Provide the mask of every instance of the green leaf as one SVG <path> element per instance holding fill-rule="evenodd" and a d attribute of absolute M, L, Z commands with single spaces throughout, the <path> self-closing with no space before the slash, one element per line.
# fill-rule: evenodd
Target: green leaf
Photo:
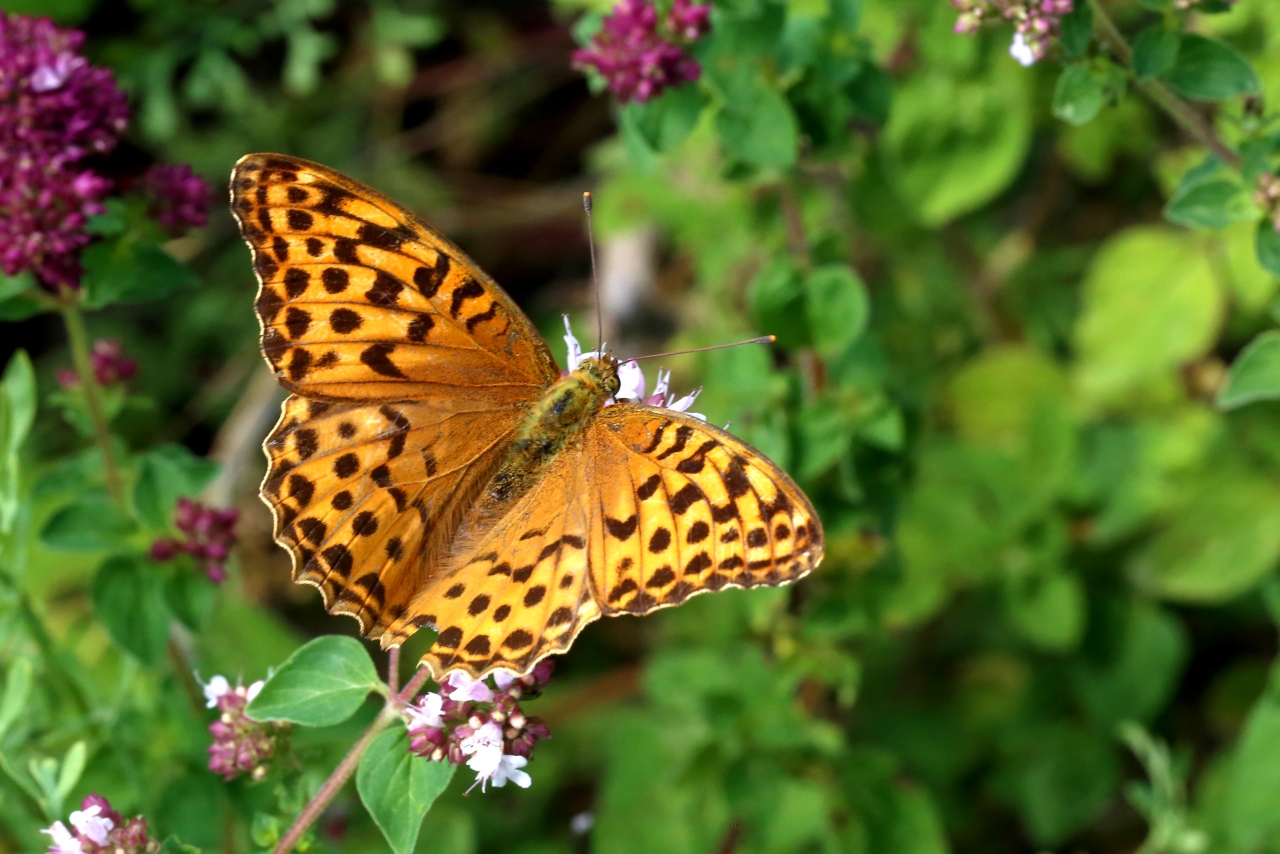
<path fill-rule="evenodd" d="M 1271 219 L 1265 218 L 1258 225 L 1256 236 L 1255 253 L 1259 265 L 1270 274 L 1275 277 L 1280 278 L 1280 233 Z"/>
<path fill-rule="evenodd" d="M 46 309 L 50 306 L 38 297 L 38 286 L 32 274 L 24 273 L 11 277 L 0 273 L 0 321 L 17 321 L 24 320 Z"/>
<path fill-rule="evenodd" d="M 798 151 L 799 135 L 796 117 L 785 97 L 775 89 L 762 84 L 755 97 L 746 104 L 735 102 L 725 107 L 717 117 L 717 127 L 722 147 L 730 155 L 753 165 L 764 168 L 787 168 L 795 163 Z"/>
<path fill-rule="evenodd" d="M 1203 604 L 1224 602 L 1246 591 L 1271 572 L 1280 556 L 1280 489 L 1272 480 L 1243 470 L 1217 468 L 1180 490 L 1176 511 L 1167 526 L 1134 557 L 1129 568 L 1136 582 L 1156 595 L 1175 601 Z"/>
<path fill-rule="evenodd" d="M 246 712 L 252 719 L 259 721 L 283 720 L 306 726 L 330 726 L 346 720 L 359 709 L 370 692 L 383 688 L 373 664 L 363 644 L 354 638 L 343 636 L 326 636 L 315 639 L 299 649 L 284 662 L 249 705 Z"/>
<path fill-rule="evenodd" d="M 816 268 L 809 273 L 805 283 L 807 318 L 814 346 L 826 357 L 838 356 L 864 333 L 869 319 L 870 305 L 864 286 L 857 274 L 848 265 L 827 265 Z"/>
<path fill-rule="evenodd" d="M 87 759 L 87 746 L 85 741 L 79 739 L 68 750 L 60 766 L 57 788 L 58 794 L 64 798 L 68 796 L 79 781 L 83 773 Z"/>
<path fill-rule="evenodd" d="M 48 548 L 66 551 L 101 551 L 117 548 L 126 544 L 136 525 L 105 495 L 91 494 L 82 497 L 56 511 L 46 522 L 40 533 L 40 542 Z"/>
<path fill-rule="evenodd" d="M 789 261 L 779 260 L 765 267 L 751 283 L 748 293 L 748 299 L 757 327 L 775 335 L 780 347 L 791 349 L 807 346 L 810 340 L 806 314 L 806 292 L 797 270 Z"/>
<path fill-rule="evenodd" d="M 1182 36 L 1176 60 L 1164 77 L 1173 88 L 1186 97 L 1200 100 L 1215 101 L 1224 100 L 1238 95 L 1259 94 L 1261 90 L 1259 79 L 1249 62 L 1232 48 L 1225 44 L 1199 35 L 1190 34 Z"/>
<path fill-rule="evenodd" d="M 1040 577 L 1034 577 L 1011 584 L 1006 594 L 1006 606 L 1011 622 L 1021 635 L 1036 646 L 1055 652 L 1069 652 L 1079 644 L 1085 626 L 1086 604 L 1084 588 L 1077 577 L 1063 573 Z"/>
<path fill-rule="evenodd" d="M 438 796 L 446 789 L 457 768 L 445 762 L 431 762 L 409 753 L 409 738 L 404 727 L 393 723 L 392 728 L 378 735 L 361 758 L 356 777 L 356 786 L 361 799 L 395 854 L 413 854 L 424 817 Z"/>
<path fill-rule="evenodd" d="M 1108 95 L 1102 79 L 1087 65 L 1072 65 L 1064 69 L 1056 84 L 1053 101 L 1053 111 L 1055 116 L 1073 125 L 1082 125 L 1093 119 L 1107 102 Z"/>
<path fill-rule="evenodd" d="M 643 104 L 632 103 L 622 109 L 623 121 L 628 123 L 645 141 L 650 148 L 658 153 L 672 150 L 687 138 L 694 128 L 708 99 L 697 86 L 687 85 L 667 90 L 659 97 Z"/>
<path fill-rule="evenodd" d="M 175 445 L 161 445 L 140 457 L 138 478 L 134 490 L 134 505 L 144 523 L 153 529 L 170 530 L 177 500 L 181 497 L 194 497 L 211 482 L 218 472 L 218 465 L 211 461 L 196 457 L 184 447 Z"/>
<path fill-rule="evenodd" d="M 886 171 L 896 191 L 922 224 L 935 227 L 986 204 L 1008 186 L 1016 177 L 1032 142 L 1028 84 L 1023 75 L 992 71 L 989 77 L 976 80 L 957 79 L 953 71 L 940 69 L 933 74 L 911 75 L 898 85 L 889 121 L 881 138 Z"/>
<path fill-rule="evenodd" d="M 1242 185 L 1228 179 L 1217 179 L 1196 183 L 1186 188 L 1180 187 L 1164 208 L 1164 217 L 1175 224 L 1194 227 L 1218 229 L 1236 222 L 1255 220 L 1258 214 L 1251 195 Z"/>
<path fill-rule="evenodd" d="M 1280 704 L 1274 696 L 1264 695 L 1251 712 L 1234 754 L 1230 769 L 1229 794 L 1226 805 L 1227 827 L 1235 844 L 1231 850 L 1246 851 L 1273 850 L 1265 842 L 1280 832 L 1280 812 L 1276 808 L 1276 793 L 1280 791 Z"/>
<path fill-rule="evenodd" d="M 1093 33 L 1093 9 L 1087 2 L 1075 3 L 1073 10 L 1060 19 L 1060 41 L 1068 57 L 1072 59 L 1080 59 L 1086 55 Z"/>
<path fill-rule="evenodd" d="M 1075 370 L 1084 398 L 1096 402 L 1116 402 L 1132 390 L 1160 376 L 1170 376 L 1178 367 L 1205 352 L 1215 339 L 1223 309 L 1223 296 L 1215 281 L 1212 268 L 1200 247 L 1176 231 L 1155 227 L 1135 227 L 1107 240 L 1096 254 L 1084 281 L 1082 310 L 1074 333 L 1078 357 Z"/>
<path fill-rule="evenodd" d="M 3 697 L 0 701 L 0 739 L 2 739 L 8 728 L 21 712 L 26 709 L 33 681 L 33 666 L 30 657 L 14 657 L 7 671 Z"/>
<path fill-rule="evenodd" d="M 184 563 L 179 570 L 170 574 L 164 585 L 164 593 L 167 604 L 182 623 L 193 630 L 199 630 L 204 627 L 212 611 L 215 601 L 215 586 L 201 570 L 187 571 Z"/>
<path fill-rule="evenodd" d="M 159 299 L 181 288 L 193 286 L 198 280 L 191 270 L 155 244 L 123 238 L 95 243 L 86 248 L 81 257 L 85 270 L 83 282 L 86 308 L 94 309 L 117 303 Z"/>
<path fill-rule="evenodd" d="M 10 359 L 0 383 L 0 531 L 9 531 L 18 512 L 21 481 L 21 450 L 33 424 L 37 405 L 35 375 L 30 359 L 25 350 L 18 350 Z"/>
<path fill-rule="evenodd" d="M 1271 330 L 1258 335 L 1241 353 L 1231 367 L 1227 382 L 1218 395 L 1217 404 L 1221 409 L 1230 410 L 1256 401 L 1280 399 L 1280 331 Z"/>
<path fill-rule="evenodd" d="M 98 619 L 117 643 L 145 663 L 153 663 L 165 654 L 169 627 L 172 617 L 164 600 L 162 576 L 149 565 L 137 559 L 117 555 L 108 559 L 98 569 L 92 583 L 91 596 Z"/>
<path fill-rule="evenodd" d="M 1177 59 L 1181 42 L 1179 33 L 1167 29 L 1159 24 L 1147 27 L 1138 34 L 1133 44 L 1133 68 L 1139 81 L 1164 74 L 1171 69 Z"/>
<path fill-rule="evenodd" d="M 201 854 L 200 849 L 183 842 L 175 835 L 171 835 L 164 840 L 161 844 L 158 854 Z"/>
<path fill-rule="evenodd" d="M 1082 705 L 1096 726 L 1105 731 L 1126 720 L 1148 721 L 1156 715 L 1173 694 L 1186 659 L 1188 643 L 1186 633 L 1176 617 L 1155 606 L 1143 604 L 1125 604 L 1093 617 L 1093 621 L 1101 622 L 1103 616 L 1119 617 L 1101 635 L 1110 641 L 1109 648 L 1094 651 L 1093 659 L 1080 659 L 1073 670 L 1074 684 Z"/>

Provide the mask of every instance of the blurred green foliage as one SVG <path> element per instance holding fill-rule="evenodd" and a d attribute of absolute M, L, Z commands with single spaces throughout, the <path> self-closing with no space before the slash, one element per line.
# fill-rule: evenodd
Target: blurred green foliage
<path fill-rule="evenodd" d="M 1056 54 L 1026 69 L 1009 58 L 1007 25 L 959 36 L 945 0 L 717 0 L 711 33 L 693 49 L 703 77 L 644 104 L 614 105 L 569 68 L 573 39 L 593 33 L 610 5 L 302 0 L 168 3 L 148 0 L 18 0 L 7 11 L 44 13 L 85 28 L 94 60 L 113 67 L 132 96 L 134 156 L 191 162 L 218 187 L 239 155 L 271 149 L 315 159 L 367 181 L 437 222 L 505 283 L 552 338 L 558 313 L 587 304 L 577 193 L 594 184 L 599 232 L 655 229 L 660 238 L 660 320 L 638 332 L 693 347 L 772 332 L 778 349 L 740 348 L 672 359 L 679 383 L 703 382 L 700 408 L 788 468 L 815 501 L 828 533 L 823 567 L 793 589 L 720 593 L 646 619 L 593 626 L 562 661 L 559 682 L 529 709 L 548 718 L 554 735 L 530 765 L 534 787 L 460 798 L 467 780 L 434 779 L 389 730 L 309 841 L 312 850 L 472 852 L 889 852 L 1004 851 L 1280 852 L 1280 684 L 1275 667 L 1280 548 L 1280 243 L 1261 187 L 1276 171 L 1280 131 L 1264 96 L 1280 87 L 1280 4 L 1077 0 Z M 225 783 L 205 769 L 208 714 L 185 668 L 259 680 L 311 635 L 352 629 L 283 589 L 289 560 L 251 525 L 234 579 L 219 589 L 143 558 L 178 496 L 216 495 L 252 510 L 252 490 L 217 483 L 206 453 L 225 450 L 234 414 L 260 373 L 249 259 L 224 211 L 196 236 L 162 246 L 141 212 L 122 204 L 94 222 L 101 239 L 85 253 L 91 332 L 119 337 L 143 366 L 130 394 L 106 399 L 132 517 L 110 499 L 88 413 L 52 379 L 68 362 L 59 334 L 20 280 L 0 281 L 0 313 L 16 348 L 0 385 L 0 771 L 0 852 L 43 848 L 38 832 L 93 790 L 203 850 L 243 851 L 273 843 L 376 713 L 368 660 L 337 642 L 332 652 L 352 674 L 339 716 L 307 718 L 277 697 L 277 717 L 325 727 L 295 729 L 288 760 L 262 783 Z M 221 464 L 254 484 L 262 466 L 254 448 Z"/>

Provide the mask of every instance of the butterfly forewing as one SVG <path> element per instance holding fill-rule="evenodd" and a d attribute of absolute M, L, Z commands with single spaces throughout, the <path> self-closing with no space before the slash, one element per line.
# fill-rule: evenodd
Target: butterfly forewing
<path fill-rule="evenodd" d="M 530 401 L 558 374 L 549 351 L 529 321 L 504 292 L 455 247 L 411 213 L 375 191 L 322 166 L 287 156 L 258 154 L 241 159 L 232 176 L 232 209 L 252 250 L 261 286 L 256 305 L 262 326 L 262 350 L 286 387 L 312 398 L 347 400 L 446 399 L 462 390 L 483 389 L 482 398 L 495 405 Z"/>

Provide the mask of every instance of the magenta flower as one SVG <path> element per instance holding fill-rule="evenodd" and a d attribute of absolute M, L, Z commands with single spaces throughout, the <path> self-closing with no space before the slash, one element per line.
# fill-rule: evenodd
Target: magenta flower
<path fill-rule="evenodd" d="M 84 159 L 111 151 L 127 125 L 128 111 L 126 96 L 117 87 L 109 70 L 92 67 L 79 52 L 84 40 L 83 32 L 59 29 L 48 19 L 0 13 L 0 268 L 9 276 L 32 270 L 42 285 L 53 291 L 78 287 L 82 272 L 77 255 L 90 238 L 84 231 L 88 216 L 104 211 L 102 202 L 112 184 L 83 163 Z"/>
<path fill-rule="evenodd" d="M 518 679 L 505 672 L 494 673 L 492 686 L 456 671 L 446 679 L 447 692 L 428 692 L 404 710 L 412 753 L 432 761 L 443 761 L 455 765 L 466 764 L 477 776 L 473 786 L 480 785 L 483 792 L 489 783 L 501 788 L 509 781 L 525 789 L 531 784 L 531 777 L 523 770 L 537 742 L 550 737 L 549 731 L 539 718 L 524 716 L 519 702 L 522 697 L 539 692 L 551 678 L 553 662 L 543 661 L 527 676 Z"/>
<path fill-rule="evenodd" d="M 1045 56 L 1053 39 L 1059 35 L 1061 18 L 1074 10 L 1074 0 L 952 0 L 952 5 L 960 12 L 954 28 L 957 33 L 971 34 L 977 31 L 984 22 L 1002 19 L 1014 22 L 1015 30 L 1009 54 L 1023 66 L 1030 66 Z"/>
<path fill-rule="evenodd" d="M 207 222 L 207 214 L 212 202 L 212 192 L 207 182 L 201 177 L 193 173 L 189 165 L 160 164 L 151 167 L 143 179 L 150 206 L 150 214 L 163 227 L 172 234 L 179 235 L 192 228 L 204 226 Z"/>
<path fill-rule="evenodd" d="M 256 782 L 265 778 L 282 734 L 288 725 L 271 722 L 261 723 L 250 719 L 243 710 L 264 686 L 264 681 L 257 681 L 247 687 L 239 685 L 233 688 L 224 676 L 215 676 L 203 687 L 208 707 L 219 709 L 220 715 L 208 728 L 215 738 L 208 749 L 210 770 L 221 775 L 228 781 L 242 774 L 247 774 Z"/>
<path fill-rule="evenodd" d="M 190 554 L 199 561 L 203 559 L 206 575 L 216 584 L 226 580 L 225 562 L 237 540 L 235 529 L 239 513 L 235 508 L 212 508 L 184 497 L 179 499 L 175 511 L 174 524 L 185 536 L 185 541 L 165 536 L 154 541 L 150 550 L 150 559 L 160 562 L 168 561 L 180 554 Z"/>
<path fill-rule="evenodd" d="M 589 47 L 574 51 L 573 62 L 577 68 L 592 68 L 606 79 L 609 88 L 622 103 L 636 102 L 643 103 L 660 94 L 664 89 L 700 79 L 701 67 L 686 51 L 687 45 L 701 38 L 709 29 L 710 4 L 701 4 L 688 0 L 675 0 L 669 13 L 660 21 L 656 6 L 644 0 L 622 0 L 604 20 L 600 31 L 593 37 Z"/>

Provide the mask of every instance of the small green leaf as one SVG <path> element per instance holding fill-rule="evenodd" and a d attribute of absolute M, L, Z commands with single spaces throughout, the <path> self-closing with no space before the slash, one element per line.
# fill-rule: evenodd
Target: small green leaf
<path fill-rule="evenodd" d="M 1217 101 L 1245 94 L 1258 94 L 1262 91 L 1257 75 L 1247 60 L 1226 44 L 1199 35 L 1190 34 L 1182 36 L 1176 60 L 1164 77 L 1181 95 L 1198 100 Z"/>
<path fill-rule="evenodd" d="M 805 292 L 798 273 L 789 261 L 776 261 L 763 269 L 751 283 L 748 293 L 748 301 L 758 327 L 775 335 L 780 347 L 792 349 L 806 346 L 810 340 L 807 326 Z"/>
<path fill-rule="evenodd" d="M 24 320 L 49 307 L 47 303 L 38 298 L 38 286 L 30 273 L 24 273 L 11 277 L 0 273 L 0 321 L 9 321 L 13 322 Z"/>
<path fill-rule="evenodd" d="M 1133 47 L 1133 67 L 1136 77 L 1141 80 L 1164 74 L 1173 67 L 1178 57 L 1181 41 L 1179 33 L 1166 29 L 1160 25 L 1153 25 L 1142 30 L 1135 39 Z"/>
<path fill-rule="evenodd" d="M 825 356 L 832 357 L 840 354 L 863 334 L 867 326 L 870 310 L 869 302 L 863 283 L 850 266 L 837 264 L 819 267 L 810 272 L 805 282 L 807 319 L 814 346 Z"/>
<path fill-rule="evenodd" d="M 36 386 L 33 368 L 29 357 L 24 350 L 18 350 L 11 358 L 0 383 L 0 531 L 9 531 L 17 513 L 21 468 L 20 452 L 33 424 L 36 408 Z"/>
<path fill-rule="evenodd" d="M 357 792 L 395 854 L 413 854 L 424 817 L 436 799 L 446 789 L 457 767 L 444 762 L 431 762 L 408 753 L 409 739 L 404 727 L 393 724 L 393 728 L 380 734 L 369 746 L 361 760 L 356 777 Z"/>
<path fill-rule="evenodd" d="M 134 504 L 141 519 L 152 529 L 169 530 L 178 498 L 195 496 L 209 484 L 218 472 L 217 463 L 196 457 L 185 448 L 175 445 L 161 445 L 140 457 L 138 478 L 134 490 Z"/>
<path fill-rule="evenodd" d="M 87 759 L 87 746 L 85 741 L 79 739 L 68 750 L 61 764 L 57 785 L 57 793 L 64 798 L 68 796 L 79 781 L 85 767 Z"/>
<path fill-rule="evenodd" d="M 200 630 L 211 615 L 215 600 L 215 586 L 202 571 L 186 571 L 181 569 L 168 576 L 164 586 L 165 599 L 169 607 L 182 623 L 193 630 Z"/>
<path fill-rule="evenodd" d="M 7 671 L 4 695 L 0 702 L 0 739 L 2 739 L 8 728 L 16 718 L 20 711 L 25 710 L 33 682 L 33 667 L 31 659 L 27 657 L 14 657 Z"/>
<path fill-rule="evenodd" d="M 1087 2 L 1075 3 L 1073 10 L 1060 19 L 1060 41 L 1068 57 L 1072 59 L 1082 59 L 1087 52 L 1093 33 L 1093 9 Z"/>
<path fill-rule="evenodd" d="M 629 122 L 650 148 L 658 153 L 672 150 L 687 138 L 694 128 L 708 99 L 697 86 L 680 86 L 668 90 L 659 97 L 644 104 L 632 103 L 623 108 L 623 122 Z"/>
<path fill-rule="evenodd" d="M 201 854 L 200 848 L 181 842 L 176 835 L 171 835 L 164 840 L 161 844 L 158 854 Z"/>
<path fill-rule="evenodd" d="M 1258 335 L 1241 353 L 1231 367 L 1228 379 L 1218 396 L 1217 405 L 1222 409 L 1231 410 L 1256 401 L 1280 399 L 1280 331 L 1273 330 Z"/>
<path fill-rule="evenodd" d="M 66 551 L 103 551 L 123 546 L 134 531 L 134 525 L 110 499 L 103 495 L 91 495 L 83 496 L 57 511 L 47 520 L 40 533 L 40 542 L 48 548 Z"/>
<path fill-rule="evenodd" d="M 1233 223 L 1255 219 L 1258 214 L 1250 193 L 1241 185 L 1229 179 L 1213 179 L 1179 187 L 1164 209 L 1164 217 L 1175 224 L 1204 228 L 1222 228 Z"/>
<path fill-rule="evenodd" d="M 359 709 L 370 692 L 382 687 L 373 664 L 364 646 L 354 638 L 343 636 L 326 636 L 315 639 L 296 651 L 266 683 L 262 690 L 247 707 L 246 713 L 256 721 L 284 720 L 306 726 L 330 726 L 346 720 Z"/>
<path fill-rule="evenodd" d="M 165 653 L 171 615 L 164 600 L 161 576 L 151 567 L 134 558 L 115 556 L 104 562 L 99 568 L 93 580 L 91 594 L 96 616 L 117 643 L 145 663 L 154 662 Z"/>
<path fill-rule="evenodd" d="M 716 120 L 722 146 L 727 153 L 756 166 L 768 168 L 785 168 L 795 164 L 799 140 L 798 124 L 794 112 L 782 94 L 774 89 L 762 85 L 757 94 L 749 103 L 736 103 L 726 106 Z"/>
<path fill-rule="evenodd" d="M 1097 73 L 1091 66 L 1083 64 L 1067 66 L 1058 79 L 1055 89 L 1052 108 L 1055 116 L 1073 125 L 1082 125 L 1093 119 L 1107 103 L 1109 96 L 1105 78 Z"/>
<path fill-rule="evenodd" d="M 83 282 L 86 308 L 99 308 L 116 303 L 159 299 L 181 288 L 193 286 L 198 280 L 192 271 L 157 245 L 124 238 L 93 243 L 81 255 L 85 271 Z"/>
<path fill-rule="evenodd" d="M 1259 223 L 1256 237 L 1256 255 L 1259 265 L 1273 276 L 1280 278 L 1280 234 L 1277 230 L 1273 221 L 1268 218 L 1263 220 Z"/>

